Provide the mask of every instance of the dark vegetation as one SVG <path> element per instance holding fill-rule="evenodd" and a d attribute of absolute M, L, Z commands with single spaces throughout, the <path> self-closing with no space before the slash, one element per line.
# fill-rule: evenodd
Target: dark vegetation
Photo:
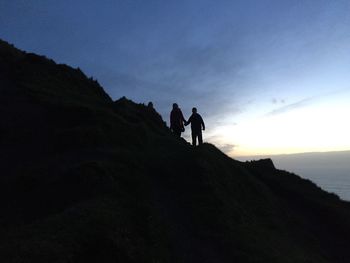
<path fill-rule="evenodd" d="M 87 78 L 81 70 L 59 65 L 43 57 L 20 51 L 1 40 L 0 45 L 0 151 L 1 165 L 0 188 L 0 262 L 240 262 L 318 262 L 350 262 L 350 205 L 334 195 L 323 191 L 311 182 L 284 171 L 276 170 L 270 160 L 243 163 L 231 159 L 208 143 L 194 149 L 184 141 L 174 137 L 154 109 L 122 98 L 114 102 L 95 80 Z"/>

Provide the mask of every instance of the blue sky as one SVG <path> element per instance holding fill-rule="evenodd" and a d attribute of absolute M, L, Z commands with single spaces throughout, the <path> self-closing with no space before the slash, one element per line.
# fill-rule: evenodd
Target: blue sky
<path fill-rule="evenodd" d="M 58 62 L 82 68 L 87 75 L 96 77 L 113 99 L 125 96 L 137 102 L 152 102 L 167 122 L 172 102 L 177 102 L 183 110 L 185 117 L 189 116 L 191 108 L 196 106 L 206 122 L 205 139 L 214 143 L 232 156 L 260 154 L 342 150 L 350 149 L 349 128 L 350 75 L 350 1 L 303 0 L 283 1 L 252 0 L 240 1 L 181 1 L 147 0 L 102 1 L 1 0 L 0 5 L 0 37 L 22 49 L 48 56 Z M 185 137 L 190 135 L 186 130 Z"/>

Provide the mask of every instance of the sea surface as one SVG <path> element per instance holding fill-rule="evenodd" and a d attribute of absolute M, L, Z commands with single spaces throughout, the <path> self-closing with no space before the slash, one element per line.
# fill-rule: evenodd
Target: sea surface
<path fill-rule="evenodd" d="M 342 152 L 310 153 L 306 153 L 286 155 L 263 156 L 245 157 L 234 158 L 242 161 L 251 160 L 255 160 L 263 158 L 271 158 L 273 161 L 277 169 L 285 170 L 296 174 L 304 178 L 309 179 L 325 190 L 337 194 L 342 200 L 350 201 L 350 151 L 344 151 Z"/>

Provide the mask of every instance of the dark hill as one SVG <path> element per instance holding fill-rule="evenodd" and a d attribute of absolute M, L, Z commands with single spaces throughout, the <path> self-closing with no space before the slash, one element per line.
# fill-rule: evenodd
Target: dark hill
<path fill-rule="evenodd" d="M 270 160 L 244 163 L 232 160 L 209 143 L 194 149 L 182 140 L 173 137 L 158 113 L 154 109 L 123 98 L 113 102 L 96 81 L 88 78 L 80 71 L 36 55 L 20 51 L 0 40 L 0 149 L 1 165 L 0 188 L 0 262 L 228 262 L 350 262 L 350 205 L 334 195 L 324 192 L 313 183 L 288 172 L 276 170 Z"/>

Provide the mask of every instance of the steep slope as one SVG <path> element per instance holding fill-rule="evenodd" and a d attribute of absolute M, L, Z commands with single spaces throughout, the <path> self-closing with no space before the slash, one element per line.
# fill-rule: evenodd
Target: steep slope
<path fill-rule="evenodd" d="M 310 182 L 288 172 L 276 170 L 270 160 L 248 163 L 243 163 L 230 159 L 212 145 L 206 144 L 201 147 L 193 148 L 184 141 L 173 136 L 155 110 L 142 104 L 136 104 L 125 98 L 113 102 L 96 81 L 87 78 L 80 70 L 57 64 L 45 58 L 23 52 L 1 41 L 0 46 L 0 118 L 0 156 L 2 160 L 0 182 L 0 204 L 3 209 L 0 218 L 0 262 L 347 262 L 350 257 L 350 205 L 333 195 L 326 193 Z"/>

